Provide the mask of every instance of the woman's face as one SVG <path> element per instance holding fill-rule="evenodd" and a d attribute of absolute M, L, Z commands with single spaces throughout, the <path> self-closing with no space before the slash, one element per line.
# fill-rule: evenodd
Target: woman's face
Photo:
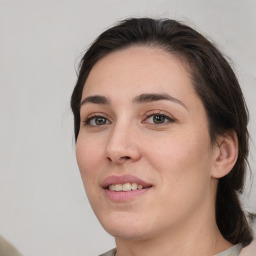
<path fill-rule="evenodd" d="M 128 239 L 142 239 L 173 231 L 184 226 L 191 227 L 202 219 L 210 216 L 214 211 L 214 195 L 216 188 L 216 183 L 211 176 L 214 165 L 214 150 L 209 137 L 206 113 L 201 101 L 194 91 L 189 74 L 177 57 L 158 49 L 137 46 L 112 53 L 102 59 L 93 67 L 85 84 L 82 95 L 81 112 L 81 124 L 76 147 L 77 160 L 87 195 L 93 209 L 100 222 L 109 233 L 116 237 Z"/>

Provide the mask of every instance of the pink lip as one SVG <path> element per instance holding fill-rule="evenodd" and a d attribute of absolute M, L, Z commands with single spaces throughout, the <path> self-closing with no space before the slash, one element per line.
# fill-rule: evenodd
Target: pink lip
<path fill-rule="evenodd" d="M 146 182 L 135 176 L 127 174 L 128 175 L 117 176 L 113 175 L 108 177 L 102 182 L 102 186 L 104 189 L 108 188 L 109 185 L 116 184 L 124 184 L 129 182 L 130 183 L 135 183 L 141 185 L 145 188 L 152 186 L 152 185 Z"/>
<path fill-rule="evenodd" d="M 103 181 L 102 186 L 104 189 L 106 197 L 112 201 L 117 202 L 124 202 L 129 201 L 138 197 L 141 195 L 145 194 L 147 191 L 151 189 L 152 185 L 142 180 L 135 176 L 131 175 L 115 176 L 114 175 L 108 177 Z M 141 189 L 134 190 L 128 191 L 122 191 L 116 192 L 118 191 L 112 191 L 108 189 L 108 186 L 112 184 L 124 184 L 129 182 L 130 183 L 134 183 L 142 185 L 145 188 Z"/>

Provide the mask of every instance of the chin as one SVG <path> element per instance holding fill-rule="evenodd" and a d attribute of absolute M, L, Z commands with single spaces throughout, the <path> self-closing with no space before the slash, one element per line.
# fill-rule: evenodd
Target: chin
<path fill-rule="evenodd" d="M 145 219 L 142 221 L 143 220 L 138 220 L 138 217 L 132 216 L 124 216 L 118 215 L 110 217 L 106 218 L 106 216 L 105 215 L 103 219 L 99 219 L 101 224 L 106 231 L 111 235 L 116 238 L 124 239 L 129 240 L 141 240 L 146 239 L 150 237 L 150 227 L 147 223 Z"/>
<path fill-rule="evenodd" d="M 123 228 L 119 226 L 120 227 L 114 228 L 116 227 L 108 227 L 104 229 L 109 233 L 109 234 L 118 239 L 129 240 L 136 240 L 136 241 L 149 239 L 151 236 L 145 230 L 131 229 L 133 228 L 123 227 Z"/>

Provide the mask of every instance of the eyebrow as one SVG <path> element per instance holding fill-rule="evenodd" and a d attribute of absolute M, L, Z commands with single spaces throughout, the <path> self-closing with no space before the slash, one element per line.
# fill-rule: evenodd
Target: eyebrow
<path fill-rule="evenodd" d="M 151 93 L 147 94 L 142 94 L 135 97 L 133 101 L 137 103 L 147 103 L 156 101 L 165 100 L 172 101 L 172 102 L 180 104 L 182 106 L 187 109 L 186 105 L 181 101 L 165 93 L 159 94 L 154 93 Z"/>
<path fill-rule="evenodd" d="M 159 93 L 161 94 L 155 93 L 145 93 L 135 97 L 133 100 L 134 103 L 148 103 L 156 101 L 165 100 L 171 101 L 180 105 L 187 109 L 186 105 L 181 101 L 165 93 Z M 107 98 L 105 96 L 97 95 L 92 95 L 94 96 L 89 96 L 84 99 L 80 104 L 80 108 L 83 105 L 87 103 L 99 104 L 106 105 L 110 105 L 111 101 Z"/>
<path fill-rule="evenodd" d="M 96 95 L 92 95 L 94 96 L 89 96 L 84 99 L 80 104 L 80 107 L 85 104 L 88 103 L 99 104 L 108 105 L 110 104 L 110 100 L 105 97 L 106 96 Z"/>

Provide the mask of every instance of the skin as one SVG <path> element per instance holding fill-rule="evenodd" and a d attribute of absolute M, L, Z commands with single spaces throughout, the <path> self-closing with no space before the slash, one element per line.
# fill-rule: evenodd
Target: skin
<path fill-rule="evenodd" d="M 206 113 L 201 101 L 194 91 L 189 72 L 181 61 L 176 57 L 157 48 L 137 47 L 131 47 L 110 54 L 97 62 L 91 71 L 83 89 L 81 111 L 81 124 L 76 147 L 77 160 L 86 192 L 91 205 L 97 217 L 102 225 L 116 240 L 118 256 L 135 255 L 213 255 L 228 248 L 232 245 L 223 238 L 217 227 L 215 219 L 215 195 L 219 177 L 223 176 L 230 171 L 237 157 L 236 141 L 235 136 L 220 138 L 218 145 L 211 143 Z M 121 202 L 114 202 L 107 198 L 101 185 L 104 179 L 111 175 L 121 176 L 125 174 L 133 174 L 153 186 L 145 193 L 129 201 Z M 148 102 L 134 102 L 137 95 L 146 94 L 163 94 L 171 96 L 175 100 L 152 100 Z M 87 97 L 95 95 L 103 96 L 108 100 L 108 104 L 85 102 Z M 160 123 L 155 122 L 156 118 L 160 118 Z M 97 114 L 101 119 L 93 118 Z"/>

